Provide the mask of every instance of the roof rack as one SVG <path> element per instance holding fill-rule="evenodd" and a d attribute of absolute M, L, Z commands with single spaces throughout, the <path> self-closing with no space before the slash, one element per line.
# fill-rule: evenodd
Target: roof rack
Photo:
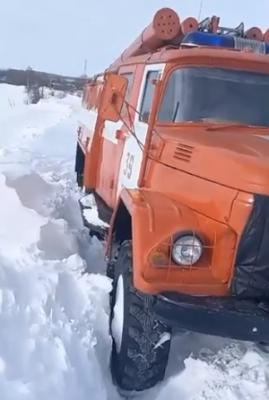
<path fill-rule="evenodd" d="M 244 37 L 245 29 L 244 24 L 243 22 L 239 24 L 236 28 L 223 27 L 219 26 L 220 18 L 216 16 L 211 17 L 213 18 L 208 17 L 199 23 L 199 31 L 211 33 L 215 33 L 223 35 L 230 35 L 235 36 Z"/>
<path fill-rule="evenodd" d="M 220 26 L 220 18 L 216 16 L 208 17 L 199 23 L 194 17 L 189 17 L 182 21 L 177 13 L 173 10 L 169 8 L 163 8 L 156 13 L 151 24 L 145 28 L 135 41 L 130 45 L 110 67 L 113 70 L 117 68 L 128 59 L 132 57 L 146 54 L 150 55 L 162 48 L 191 45 L 192 43 L 190 38 L 199 38 L 198 42 L 193 42 L 198 46 L 205 46 L 209 45 L 217 47 L 235 48 L 239 50 L 245 50 L 247 49 L 261 53 L 269 54 L 269 28 L 264 34 L 259 27 L 255 27 L 245 30 L 245 26 L 243 22 L 234 28 Z M 212 35 L 211 39 L 205 36 Z M 203 39 L 200 35 L 205 35 Z"/>

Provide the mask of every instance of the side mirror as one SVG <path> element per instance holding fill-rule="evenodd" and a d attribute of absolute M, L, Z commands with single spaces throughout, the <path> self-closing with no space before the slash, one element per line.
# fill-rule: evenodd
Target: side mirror
<path fill-rule="evenodd" d="M 127 88 L 128 84 L 128 80 L 124 77 L 120 75 L 113 73 L 109 72 L 105 74 L 104 81 L 104 85 L 101 97 L 99 108 L 99 114 L 102 119 L 111 121 L 115 122 L 119 121 L 121 112 L 124 102 Z"/>

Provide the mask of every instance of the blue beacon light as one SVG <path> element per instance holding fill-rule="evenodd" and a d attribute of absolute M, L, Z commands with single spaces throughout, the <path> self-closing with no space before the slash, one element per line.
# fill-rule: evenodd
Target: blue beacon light
<path fill-rule="evenodd" d="M 196 31 L 197 32 L 191 32 L 187 34 L 184 38 L 181 43 L 182 45 L 207 46 L 227 48 L 234 49 L 239 49 L 243 50 L 245 48 L 252 48 L 254 52 L 262 54 L 269 54 L 269 44 L 264 42 L 260 42 L 255 40 L 246 39 L 239 37 L 229 35 L 213 34 L 212 33 Z"/>

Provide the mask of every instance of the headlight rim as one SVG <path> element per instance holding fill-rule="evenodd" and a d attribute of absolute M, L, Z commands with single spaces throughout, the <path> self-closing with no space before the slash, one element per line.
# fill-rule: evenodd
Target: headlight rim
<path fill-rule="evenodd" d="M 174 235 L 173 240 L 173 242 L 171 248 L 171 258 L 174 264 L 180 267 L 185 268 L 189 268 L 196 265 L 201 259 L 203 257 L 204 249 L 204 241 L 201 234 L 190 230 L 186 230 L 178 233 Z M 189 236 L 193 237 L 197 240 L 198 240 L 201 246 L 201 253 L 199 258 L 193 263 L 189 264 L 185 264 L 178 262 L 175 258 L 173 254 L 173 252 L 176 242 L 182 238 Z"/>

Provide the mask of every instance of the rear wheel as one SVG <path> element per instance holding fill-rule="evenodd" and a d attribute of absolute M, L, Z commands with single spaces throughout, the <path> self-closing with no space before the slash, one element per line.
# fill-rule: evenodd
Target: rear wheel
<path fill-rule="evenodd" d="M 125 242 L 120 248 L 117 260 L 115 264 L 113 287 L 111 298 L 111 307 L 110 326 L 113 343 L 111 359 L 111 370 L 113 379 L 116 385 L 121 389 L 125 391 L 142 391 L 150 388 L 154 386 L 159 382 L 163 380 L 168 361 L 171 337 L 169 329 L 152 315 L 150 308 L 152 300 L 152 296 L 145 295 L 134 288 L 132 280 L 132 265 L 131 242 Z"/>

